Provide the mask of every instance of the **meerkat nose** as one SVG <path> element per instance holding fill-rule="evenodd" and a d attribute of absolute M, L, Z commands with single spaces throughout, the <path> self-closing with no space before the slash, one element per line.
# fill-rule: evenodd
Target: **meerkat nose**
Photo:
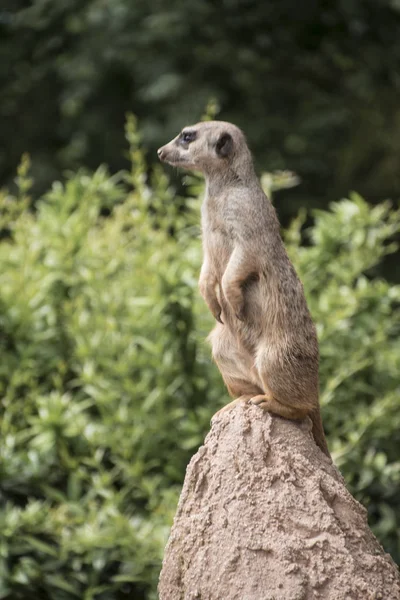
<path fill-rule="evenodd" d="M 161 159 L 163 158 L 163 149 L 162 147 L 158 149 L 157 152 L 158 157 Z"/>

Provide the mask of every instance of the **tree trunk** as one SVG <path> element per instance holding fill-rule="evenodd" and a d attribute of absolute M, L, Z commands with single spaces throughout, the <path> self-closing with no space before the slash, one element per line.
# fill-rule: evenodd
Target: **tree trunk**
<path fill-rule="evenodd" d="M 160 600 L 400 600 L 400 579 L 395 563 L 383 550 L 367 525 L 366 510 L 350 495 L 338 470 L 318 448 L 310 435 L 311 421 L 298 423 L 270 415 L 251 405 L 238 405 L 214 418 L 211 430 L 202 446 L 189 464 L 173 527 L 166 549 L 159 585 Z"/>

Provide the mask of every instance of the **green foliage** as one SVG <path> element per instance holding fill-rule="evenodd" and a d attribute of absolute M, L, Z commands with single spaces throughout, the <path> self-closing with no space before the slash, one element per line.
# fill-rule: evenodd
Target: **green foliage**
<path fill-rule="evenodd" d="M 11 181 L 22 152 L 32 153 L 35 179 L 43 184 L 61 176 L 64 169 L 85 165 L 92 168 L 105 161 L 113 172 L 123 167 L 123 119 L 127 109 L 139 114 L 147 143 L 153 150 L 176 134 L 183 125 L 196 121 L 210 98 L 215 98 L 214 112 L 244 128 L 261 167 L 270 169 L 291 169 L 299 174 L 304 184 L 292 192 L 281 213 L 295 215 L 297 203 L 319 207 L 356 187 L 371 200 L 400 196 L 400 114 L 399 110 L 400 6 L 398 0 L 319 0 L 305 4 L 294 0 L 257 0 L 213 2 L 209 0 L 168 1 L 94 0 L 34 0 L 2 0 L 0 11 L 0 128 L 4 142 L 0 151 L 0 181 Z"/>
<path fill-rule="evenodd" d="M 119 600 L 126 597 L 154 599 L 161 559 L 187 462 L 209 429 L 209 418 L 228 398 L 204 340 L 213 323 L 196 289 L 201 257 L 198 196 L 184 200 L 176 194 L 163 168 L 154 168 L 150 181 L 134 118 L 127 124 L 131 170 L 111 176 L 101 167 L 93 175 L 82 171 L 70 176 L 64 186 L 57 182 L 32 210 L 29 204 L 29 180 L 26 159 L 18 174 L 19 193 L 14 197 L 4 191 L 0 197 L 1 238 L 0 245 L 0 396 L 2 400 L 0 484 L 0 598 L 66 600 Z M 400 475 L 399 448 L 400 288 L 375 277 L 375 270 L 386 254 L 394 250 L 392 238 L 400 229 L 400 214 L 385 203 L 373 209 L 355 195 L 316 214 L 315 225 L 307 232 L 308 244 L 303 246 L 302 218 L 296 219 L 286 234 L 289 251 L 302 277 L 321 340 L 321 380 L 323 413 L 330 446 L 352 492 L 368 506 L 372 523 L 379 538 L 395 558 L 400 556 L 396 532 L 400 525 L 400 513 L 396 496 Z M 280 174 L 265 179 L 266 185 L 293 185 L 293 174 Z M 191 191 L 199 189 L 197 178 L 187 178 Z"/>

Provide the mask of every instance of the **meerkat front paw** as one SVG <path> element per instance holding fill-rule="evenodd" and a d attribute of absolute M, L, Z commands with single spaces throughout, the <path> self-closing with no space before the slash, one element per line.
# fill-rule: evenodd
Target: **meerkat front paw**
<path fill-rule="evenodd" d="M 226 296 L 227 301 L 231 308 L 237 319 L 243 322 L 245 319 L 245 304 L 242 292 L 240 289 L 239 293 L 231 294 L 230 297 Z"/>
<path fill-rule="evenodd" d="M 215 284 L 210 284 L 209 280 L 204 277 L 199 280 L 199 286 L 200 292 L 215 319 L 220 323 L 223 324 L 221 317 L 222 309 L 219 303 L 216 293 L 215 288 Z"/>
<path fill-rule="evenodd" d="M 220 306 L 218 304 L 218 308 L 215 311 L 215 312 L 210 308 L 211 311 L 214 317 L 220 324 L 224 324 L 221 317 L 222 311 Z"/>
<path fill-rule="evenodd" d="M 214 317 L 219 323 L 224 324 L 221 317 L 222 311 L 221 307 L 218 302 L 217 298 L 207 297 L 209 298 L 205 298 L 207 304 L 210 310 L 210 311 Z"/>
<path fill-rule="evenodd" d="M 222 309 L 216 296 L 214 292 L 214 296 L 213 294 L 207 294 L 207 296 L 203 296 L 210 310 L 210 311 L 214 317 L 219 323 L 223 324 L 223 322 L 221 318 L 222 310 Z"/>
<path fill-rule="evenodd" d="M 222 291 L 225 299 L 233 313 L 239 321 L 244 321 L 245 317 L 245 304 L 244 300 L 243 291 L 240 285 L 239 285 L 234 281 L 230 281 L 225 274 L 222 279 Z"/>

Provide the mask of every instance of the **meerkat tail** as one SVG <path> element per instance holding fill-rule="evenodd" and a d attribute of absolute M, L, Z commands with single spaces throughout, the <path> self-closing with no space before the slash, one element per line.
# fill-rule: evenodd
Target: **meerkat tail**
<path fill-rule="evenodd" d="M 326 439 L 323 427 L 319 404 L 309 415 L 311 419 L 313 424 L 312 433 L 315 441 L 324 454 L 331 458 Z"/>

